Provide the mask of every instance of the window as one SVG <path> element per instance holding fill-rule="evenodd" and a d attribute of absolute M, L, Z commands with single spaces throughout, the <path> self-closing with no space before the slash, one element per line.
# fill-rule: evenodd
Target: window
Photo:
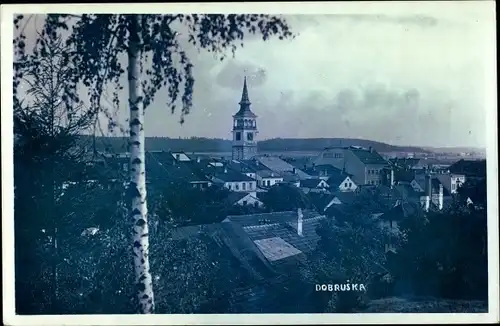
<path fill-rule="evenodd" d="M 323 156 L 323 158 L 333 158 L 333 156 L 334 158 L 333 153 L 324 153 Z"/>
<path fill-rule="evenodd" d="M 346 187 L 348 187 L 348 183 L 346 182 L 344 183 L 344 187 L 348 188 Z"/>
<path fill-rule="evenodd" d="M 247 133 L 247 140 L 249 141 L 253 141 L 253 133 Z"/>
<path fill-rule="evenodd" d="M 248 187 L 250 191 L 251 190 L 253 189 L 253 183 L 250 182 L 248 185 L 250 186 Z"/>
<path fill-rule="evenodd" d="M 335 153 L 334 158 L 342 158 L 342 154 L 340 153 Z"/>
<path fill-rule="evenodd" d="M 352 187 L 352 183 L 350 181 L 348 187 L 351 188 Z"/>
<path fill-rule="evenodd" d="M 242 190 L 246 190 L 246 183 L 242 183 Z"/>
<path fill-rule="evenodd" d="M 241 132 L 236 132 L 235 139 L 236 141 L 240 141 L 241 139 Z"/>
<path fill-rule="evenodd" d="M 267 186 L 270 186 L 271 185 L 271 181 L 269 180 L 267 180 Z"/>
<path fill-rule="evenodd" d="M 235 190 L 239 190 L 239 185 L 237 184 L 235 184 Z"/>
<path fill-rule="evenodd" d="M 247 205 L 247 201 L 246 200 L 242 202 L 244 206 L 245 205 L 246 206 Z"/>
<path fill-rule="evenodd" d="M 231 184 L 227 184 L 227 188 L 230 190 L 232 190 Z"/>
<path fill-rule="evenodd" d="M 369 173 L 367 174 L 371 174 L 372 169 L 371 171 L 370 168 L 367 172 Z"/>
<path fill-rule="evenodd" d="M 176 160 L 180 160 L 180 154 L 176 154 L 175 156 Z"/>

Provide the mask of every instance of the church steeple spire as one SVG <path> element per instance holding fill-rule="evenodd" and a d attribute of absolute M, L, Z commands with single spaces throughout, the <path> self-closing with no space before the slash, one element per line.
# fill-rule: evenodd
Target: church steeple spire
<path fill-rule="evenodd" d="M 251 103 L 249 99 L 248 91 L 247 86 L 247 79 L 245 75 L 244 80 L 244 82 L 242 94 L 241 100 L 239 104 L 243 107 L 244 106 L 249 106 Z"/>

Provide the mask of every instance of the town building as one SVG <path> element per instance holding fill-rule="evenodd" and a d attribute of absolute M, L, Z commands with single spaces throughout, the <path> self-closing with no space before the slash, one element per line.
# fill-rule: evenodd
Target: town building
<path fill-rule="evenodd" d="M 451 174 L 464 175 L 468 179 L 477 179 L 486 178 L 486 160 L 469 160 L 461 159 L 453 164 L 449 167 L 449 171 Z"/>
<path fill-rule="evenodd" d="M 233 127 L 232 132 L 233 136 L 232 153 L 232 160 L 242 160 L 251 158 L 257 154 L 257 143 L 256 138 L 258 131 L 256 121 L 257 116 L 251 111 L 250 107 L 251 103 L 249 99 L 246 77 L 245 76 L 241 100 L 239 103 L 240 107 L 239 111 L 233 116 Z"/>
<path fill-rule="evenodd" d="M 356 146 L 351 146 L 349 147 L 330 147 L 325 149 L 313 162 L 316 165 L 320 165 L 329 164 L 337 168 L 342 170 L 351 175 L 353 180 L 359 185 L 378 185 L 382 184 L 385 177 L 381 171 L 389 166 L 388 162 L 377 152 L 371 147 L 367 149 Z"/>
<path fill-rule="evenodd" d="M 458 188 L 465 183 L 466 179 L 465 175 L 461 174 L 457 174 L 447 173 L 445 174 L 440 174 L 436 175 L 436 179 L 437 177 L 441 183 L 442 183 L 446 190 L 452 194 L 454 194 L 458 193 Z"/>

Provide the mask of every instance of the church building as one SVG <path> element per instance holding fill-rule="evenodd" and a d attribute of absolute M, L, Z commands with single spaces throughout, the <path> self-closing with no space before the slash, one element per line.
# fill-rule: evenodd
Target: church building
<path fill-rule="evenodd" d="M 245 76 L 241 100 L 239 103 L 240 107 L 239 111 L 233 116 L 233 128 L 232 132 L 233 136 L 232 151 L 232 160 L 244 160 L 249 159 L 256 155 L 257 155 L 257 145 L 256 136 L 258 132 L 257 130 L 256 121 L 257 116 L 251 111 L 250 106 L 251 104 L 249 100 L 246 78 Z"/>

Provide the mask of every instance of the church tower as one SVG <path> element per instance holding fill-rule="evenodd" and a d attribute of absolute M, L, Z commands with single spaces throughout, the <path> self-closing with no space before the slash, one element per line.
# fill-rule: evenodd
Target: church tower
<path fill-rule="evenodd" d="M 232 160 L 243 160 L 251 158 L 257 154 L 257 147 L 256 136 L 258 132 L 257 130 L 256 121 L 257 116 L 249 109 L 251 104 L 249 100 L 246 78 L 245 76 L 241 100 L 239 103 L 240 107 L 239 111 L 233 116 L 233 128 L 232 132 L 233 136 L 232 151 Z"/>

